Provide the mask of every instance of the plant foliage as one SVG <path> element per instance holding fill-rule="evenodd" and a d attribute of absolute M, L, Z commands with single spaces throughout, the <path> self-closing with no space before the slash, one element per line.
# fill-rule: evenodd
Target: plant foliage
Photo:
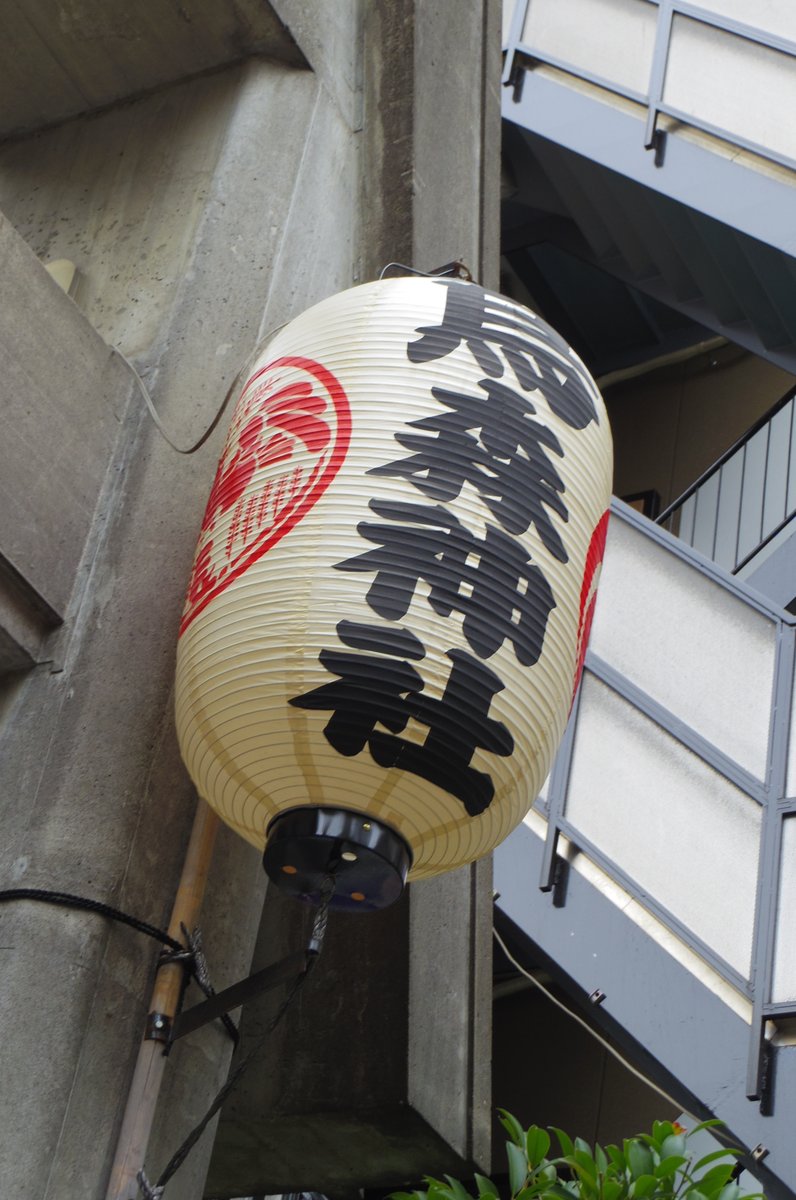
<path fill-rule="evenodd" d="M 719 1124 L 718 1120 L 704 1122 L 689 1132 L 670 1121 L 655 1121 L 651 1133 L 625 1139 L 621 1146 L 592 1147 L 581 1138 L 572 1139 L 563 1131 L 551 1126 L 561 1152 L 551 1157 L 551 1134 L 534 1124 L 525 1130 L 512 1114 L 499 1109 L 501 1122 L 510 1139 L 506 1143 L 510 1200 L 692 1200 L 752 1200 L 733 1178 L 738 1150 L 720 1149 L 697 1158 L 689 1146 L 689 1137 L 701 1130 Z M 425 1177 L 426 1189 L 393 1193 L 391 1200 L 476 1200 L 460 1181 L 446 1175 L 443 1180 Z M 476 1174 L 477 1200 L 500 1200 L 498 1189 L 489 1178 Z"/>

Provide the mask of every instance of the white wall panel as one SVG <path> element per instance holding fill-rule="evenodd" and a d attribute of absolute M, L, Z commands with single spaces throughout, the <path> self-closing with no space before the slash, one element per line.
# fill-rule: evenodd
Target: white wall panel
<path fill-rule="evenodd" d="M 544 53 L 642 94 L 648 90 L 657 17 L 657 7 L 642 0 L 530 0 L 522 41 Z"/>
<path fill-rule="evenodd" d="M 748 975 L 751 953 L 761 815 L 761 807 L 591 675 L 585 676 L 566 807 L 566 818 L 631 878 L 744 976 Z"/>
<path fill-rule="evenodd" d="M 664 92 L 665 103 L 727 132 L 728 136 L 735 135 L 796 160 L 796 128 L 787 115 L 796 109 L 796 60 L 788 55 L 683 16 L 674 17 Z M 749 14 L 748 23 L 756 24 L 755 14 Z"/>
<path fill-rule="evenodd" d="M 777 909 L 778 915 L 772 989 L 772 1001 L 779 1002 L 796 1000 L 796 938 L 794 934 L 794 914 L 796 910 L 796 818 L 792 817 L 784 820 L 782 837 L 780 886 Z"/>
<path fill-rule="evenodd" d="M 594 652 L 762 781 L 765 774 L 775 646 L 775 624 L 673 554 L 665 554 L 654 542 L 615 517 L 611 522 L 591 642 Z"/>

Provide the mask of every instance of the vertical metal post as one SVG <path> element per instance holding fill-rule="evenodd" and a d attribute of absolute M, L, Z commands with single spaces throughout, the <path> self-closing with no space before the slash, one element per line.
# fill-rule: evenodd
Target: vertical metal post
<path fill-rule="evenodd" d="M 656 127 L 659 107 L 663 97 L 673 17 L 673 0 L 659 0 L 659 8 L 652 62 L 648 95 L 648 112 L 645 130 L 645 148 L 659 150 L 659 135 Z"/>
<path fill-rule="evenodd" d="M 586 673 L 584 669 L 584 675 L 577 693 L 563 738 L 551 772 L 548 793 L 548 828 L 543 852 L 539 886 L 540 890 L 547 892 L 553 890 L 556 880 L 556 854 L 561 821 L 563 817 L 582 688 Z"/>
<path fill-rule="evenodd" d="M 763 810 L 757 886 L 756 908 L 752 948 L 751 978 L 753 1005 L 747 1073 L 747 1098 L 768 1104 L 765 1092 L 766 1061 L 765 1028 L 766 1010 L 771 998 L 779 884 L 783 817 L 776 804 L 785 794 L 796 650 L 796 629 L 781 623 L 778 628 L 769 741 L 766 787 L 767 797 Z"/>
<path fill-rule="evenodd" d="M 521 40 L 526 21 L 529 4 L 530 0 L 515 0 L 506 52 L 506 56 L 502 80 L 503 86 L 509 86 L 514 82 L 515 62 L 517 47 Z"/>

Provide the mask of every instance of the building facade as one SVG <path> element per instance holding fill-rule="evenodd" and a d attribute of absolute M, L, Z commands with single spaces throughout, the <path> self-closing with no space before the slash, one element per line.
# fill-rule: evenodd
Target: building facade
<path fill-rule="evenodd" d="M 530 973 L 543 977 L 684 1110 L 723 1119 L 772 1197 L 796 1188 L 796 1162 L 789 1127 L 796 1085 L 796 966 L 788 918 L 794 897 L 793 554 L 788 523 L 796 492 L 791 392 L 796 366 L 793 130 L 784 118 L 796 96 L 796 28 L 788 1 L 584 0 L 504 0 L 502 87 L 498 4 L 426 0 L 240 3 L 38 4 L 6 13 L 0 165 L 4 438 L 0 442 L 0 813 L 0 887 L 76 892 L 166 925 L 196 804 L 176 747 L 171 710 L 175 638 L 195 541 L 224 429 L 193 454 L 177 454 L 150 418 L 133 363 L 172 441 L 185 450 L 211 422 L 241 365 L 265 335 L 314 302 L 400 262 L 425 271 L 461 259 L 478 279 L 536 307 L 579 351 L 605 392 L 617 448 L 616 503 L 584 686 L 555 768 L 521 829 L 487 862 L 421 886 L 379 917 L 335 921 L 318 972 L 165 1194 L 228 1197 L 314 1188 L 336 1197 L 490 1163 L 491 1058 L 521 1117 L 611 1139 L 636 1132 L 626 1123 L 662 1104 L 588 1058 L 573 1032 L 503 978 L 492 1039 L 492 920 Z M 2 908 L 0 1193 L 24 1200 L 103 1198 L 156 969 L 151 943 L 97 916 L 21 900 Z M 219 988 L 299 948 L 307 934 L 307 913 L 266 890 L 258 855 L 229 833 L 219 835 L 200 921 L 214 982 Z M 172 1050 L 145 1166 L 153 1180 L 225 1078 L 232 1048 L 222 1029 L 207 1027 Z M 244 1053 L 270 1022 L 274 1001 L 257 999 L 243 1013 Z M 678 499 L 663 529 L 652 520 Z"/>

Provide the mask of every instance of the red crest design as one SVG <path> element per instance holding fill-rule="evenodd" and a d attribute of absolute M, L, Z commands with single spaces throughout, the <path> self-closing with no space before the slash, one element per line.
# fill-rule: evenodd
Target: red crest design
<path fill-rule="evenodd" d="M 181 635 L 196 616 L 237 577 L 281 539 L 307 514 L 327 489 L 346 457 L 352 433 L 349 401 L 339 381 L 323 366 L 307 358 L 281 357 L 256 372 L 246 384 L 237 405 L 210 494 L 200 534 L 180 630 Z"/>
<path fill-rule="evenodd" d="M 578 649 L 572 697 L 573 703 L 581 679 L 594 615 L 600 571 L 604 555 L 610 511 L 606 511 L 593 531 L 586 557 L 581 593 L 578 635 Z"/>

